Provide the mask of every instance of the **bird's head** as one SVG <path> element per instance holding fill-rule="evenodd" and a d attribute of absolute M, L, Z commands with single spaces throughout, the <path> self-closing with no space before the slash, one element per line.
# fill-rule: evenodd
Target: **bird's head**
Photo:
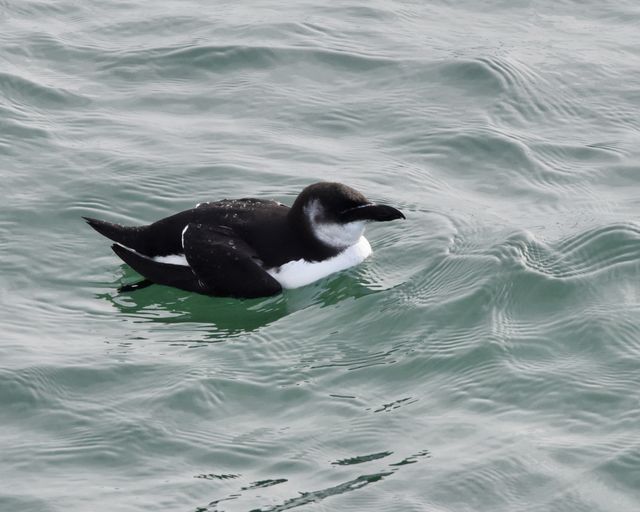
<path fill-rule="evenodd" d="M 364 231 L 366 224 L 373 221 L 378 222 L 389 221 L 406 217 L 399 210 L 387 205 L 372 203 L 364 195 L 350 187 L 339 183 L 329 182 L 320 182 L 308 186 L 299 194 L 292 207 L 290 214 L 293 218 L 302 219 L 305 228 L 312 234 L 314 238 L 330 248 L 340 250 L 357 243 Z"/>

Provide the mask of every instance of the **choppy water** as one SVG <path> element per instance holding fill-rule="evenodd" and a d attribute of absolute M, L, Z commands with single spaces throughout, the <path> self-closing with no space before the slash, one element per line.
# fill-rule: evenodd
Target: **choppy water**
<path fill-rule="evenodd" d="M 640 511 L 640 5 L 637 1 L 341 2 L 70 1 L 6 0 L 0 3 L 0 173 L 3 185 L 1 213 L 0 504 L 1 511 L 316 511 Z M 126 223 L 145 223 L 205 200 L 254 195 L 290 203 L 303 186 L 321 179 L 340 180 L 405 211 L 408 220 L 369 229 L 374 256 L 360 267 L 273 299 L 248 301 L 208 298 L 158 286 L 119 296 L 117 286 L 136 277 L 79 218 L 88 215 Z"/>

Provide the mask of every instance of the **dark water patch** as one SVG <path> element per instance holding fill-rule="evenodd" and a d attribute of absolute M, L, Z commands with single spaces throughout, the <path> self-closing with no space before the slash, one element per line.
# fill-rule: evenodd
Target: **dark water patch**
<path fill-rule="evenodd" d="M 4 510 L 37 510 L 43 512 L 54 512 L 58 510 L 55 506 L 46 499 L 35 496 L 22 495 L 15 492 L 3 491 L 0 495 L 0 507 Z"/>
<path fill-rule="evenodd" d="M 170 16 L 161 11 L 157 13 L 140 13 L 139 18 L 135 16 L 123 17 L 116 20 L 102 20 L 93 27 L 91 37 L 100 39 L 100 46 L 112 49 L 117 46 L 125 49 L 127 38 L 132 38 L 139 44 L 135 46 L 144 45 L 147 39 L 139 36 L 143 34 L 153 34 L 154 40 L 158 40 L 164 36 L 173 36 L 177 30 L 192 34 L 202 30 L 206 23 L 203 18 L 187 14 L 172 13 Z"/>
<path fill-rule="evenodd" d="M 339 484 L 314 491 L 304 492 L 299 492 L 299 496 L 284 500 L 281 504 L 255 508 L 251 508 L 252 512 L 272 512 L 292 509 L 312 503 L 318 503 L 330 497 L 344 494 L 359 490 L 369 485 L 380 481 L 395 474 L 405 466 L 417 463 L 423 457 L 429 458 L 431 453 L 427 450 L 422 450 L 395 463 L 390 463 L 387 470 L 383 470 L 373 473 L 361 475 Z M 218 510 L 216 506 L 225 501 L 243 499 L 243 492 L 267 487 L 288 482 L 284 477 L 277 479 L 269 479 L 257 482 L 249 486 L 242 487 L 239 492 L 233 493 L 224 498 L 212 501 L 207 506 L 198 508 L 197 510 L 208 511 Z M 393 454 L 393 452 L 380 452 L 373 454 L 335 461 L 332 465 L 347 468 L 354 465 L 372 462 L 383 459 Z"/>
<path fill-rule="evenodd" d="M 240 477 L 242 475 L 236 474 L 216 474 L 210 473 L 208 474 L 203 474 L 195 475 L 194 478 L 208 480 L 222 480 L 235 479 Z"/>
<path fill-rule="evenodd" d="M 415 403 L 419 400 L 411 397 L 406 397 L 384 404 L 378 408 L 373 410 L 374 413 L 383 412 L 390 412 L 401 407 Z"/>
<path fill-rule="evenodd" d="M 0 91 L 9 102 L 27 107 L 42 109 L 51 109 L 74 108 L 83 107 L 89 104 L 90 100 L 86 97 L 61 88 L 56 86 L 48 85 L 14 74 L 7 72 L 0 72 Z"/>
<path fill-rule="evenodd" d="M 3 392 L 0 397 L 2 408 L 20 416 L 28 415 L 36 410 L 48 409 L 63 401 L 65 396 L 65 390 L 50 374 L 45 368 L 26 368 L 19 372 L 4 370 L 0 371 L 0 380 Z"/>
<path fill-rule="evenodd" d="M 622 485 L 626 490 L 632 494 L 638 494 L 638 482 L 637 469 L 640 465 L 640 445 L 635 439 L 629 438 L 623 438 L 617 447 L 607 450 L 603 462 L 597 469 L 597 473 L 604 476 L 611 485 Z"/>
<path fill-rule="evenodd" d="M 397 66 L 397 61 L 394 59 L 377 55 L 370 55 L 363 53 L 314 49 L 309 51 L 310 56 L 324 63 L 337 70 L 341 69 L 350 73 L 361 71 L 369 71 L 381 68 L 390 71 Z"/>
<path fill-rule="evenodd" d="M 393 452 L 385 451 L 387 452 L 380 452 L 366 455 L 347 458 L 332 462 L 333 465 L 351 465 L 364 463 L 384 458 L 393 454 Z"/>
<path fill-rule="evenodd" d="M 246 490 L 265 488 L 287 482 L 288 480 L 284 478 L 277 479 L 269 479 L 252 482 L 249 486 L 240 488 L 243 491 L 248 491 Z"/>
<path fill-rule="evenodd" d="M 467 60 L 456 60 L 448 61 L 440 65 L 439 71 L 445 79 L 453 85 L 469 90 L 474 94 L 482 93 L 496 96 L 504 92 L 506 84 L 501 74 L 499 73 L 491 66 L 489 61 L 483 59 Z"/>
<path fill-rule="evenodd" d="M 130 51 L 112 55 L 108 61 L 103 61 L 100 68 L 106 72 L 116 72 L 124 78 L 132 80 L 148 77 L 150 72 L 157 78 L 181 77 L 183 79 L 196 76 L 200 72 L 222 73 L 243 70 L 261 71 L 272 70 L 277 67 L 308 63 L 313 60 L 336 70 L 342 70 L 352 73 L 384 67 L 391 68 L 395 65 L 394 60 L 381 57 L 317 48 L 255 46 L 234 45 L 224 46 L 190 46 L 148 49 L 141 51 Z"/>
<path fill-rule="evenodd" d="M 424 457 L 430 458 L 431 454 L 429 450 L 423 450 L 396 463 L 390 464 L 391 467 L 397 467 L 417 463 L 419 458 Z"/>
<path fill-rule="evenodd" d="M 393 472 L 381 472 L 373 474 L 362 475 L 354 479 L 335 486 L 316 491 L 302 492 L 300 496 L 287 500 L 279 505 L 252 510 L 251 512 L 278 512 L 321 501 L 329 497 L 360 489 L 370 484 L 378 482 L 387 477 L 393 474 Z"/>
<path fill-rule="evenodd" d="M 3 8 L 7 9 L 7 12 L 17 16 L 22 16 L 28 19 L 37 19 L 41 16 L 50 16 L 71 15 L 79 10 L 77 5 L 64 3 L 52 4 L 50 2 L 38 0 L 25 0 L 20 2 L 2 1 Z"/>
<path fill-rule="evenodd" d="M 275 63 L 276 57 L 275 49 L 266 47 L 234 46 L 204 46 L 186 45 L 188 46 L 146 49 L 138 51 L 125 51 L 114 54 L 110 61 L 102 64 L 103 70 L 121 70 L 131 74 L 137 71 L 142 71 L 154 69 L 163 75 L 172 70 L 187 73 L 191 70 L 203 69 L 217 72 L 233 69 L 258 69 L 270 67 Z"/>
<path fill-rule="evenodd" d="M 393 470 L 365 475 L 362 475 L 338 485 L 314 491 L 306 492 L 300 492 L 299 496 L 285 500 L 284 502 L 278 505 L 269 506 L 258 508 L 252 508 L 250 512 L 276 512 L 288 510 L 310 504 L 319 502 L 332 496 L 338 495 L 357 490 L 379 481 L 393 474 Z M 233 494 L 228 497 L 212 501 L 207 506 L 195 508 L 200 512 L 214 512 L 220 503 L 239 498 L 240 494 Z"/>
<path fill-rule="evenodd" d="M 342 14 L 349 18 L 357 19 L 360 24 L 364 20 L 369 19 L 378 23 L 390 23 L 394 21 L 396 14 L 394 9 L 386 9 L 381 6 L 359 5 L 345 5 L 340 10 Z"/>

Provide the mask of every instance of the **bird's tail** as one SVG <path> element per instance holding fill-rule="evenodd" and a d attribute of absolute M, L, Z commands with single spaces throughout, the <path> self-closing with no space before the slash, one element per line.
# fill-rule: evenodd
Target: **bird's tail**
<path fill-rule="evenodd" d="M 104 221 L 97 219 L 86 217 L 82 218 L 94 229 L 99 233 L 113 241 L 135 250 L 141 250 L 140 243 L 141 241 L 140 232 L 142 228 L 138 227 L 130 227 Z"/>

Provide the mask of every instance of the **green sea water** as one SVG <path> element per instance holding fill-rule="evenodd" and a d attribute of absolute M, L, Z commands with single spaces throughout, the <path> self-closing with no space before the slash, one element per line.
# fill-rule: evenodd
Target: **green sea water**
<path fill-rule="evenodd" d="M 450 1 L 350 0 L 345 2 L 72 0 L 0 0 L 0 300 L 0 511 L 104 511 L 234 511 L 635 512 L 640 510 L 640 4 L 635 0 Z M 212 298 L 158 286 L 122 295 L 116 288 L 138 278 L 80 218 L 90 216 L 127 224 L 144 224 L 207 200 L 253 196 L 291 203 L 302 187 L 320 180 L 340 181 L 403 211 L 408 220 L 371 226 L 367 232 L 374 255 L 360 266 L 273 298 L 254 300 Z"/>

